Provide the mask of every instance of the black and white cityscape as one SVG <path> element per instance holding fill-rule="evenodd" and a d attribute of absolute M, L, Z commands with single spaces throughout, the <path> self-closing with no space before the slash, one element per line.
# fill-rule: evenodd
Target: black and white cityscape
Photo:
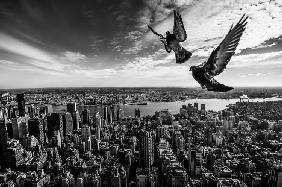
<path fill-rule="evenodd" d="M 236 89 L 218 98 L 208 94 L 198 98 L 203 89 L 171 88 L 51 88 L 45 89 L 8 90 L 2 90 L 0 118 L 0 164 L 1 168 L 0 175 L 1 186 L 117 186 L 121 187 L 132 186 L 189 186 L 193 187 L 220 186 L 243 186 L 270 186 L 277 187 L 282 185 L 281 157 L 282 103 L 282 89 L 269 89 L 269 95 L 264 95 L 266 90 L 249 88 Z M 248 92 L 250 97 L 241 93 Z"/>
<path fill-rule="evenodd" d="M 0 0 L 0 187 L 266 187 L 282 187 L 282 10 L 282 0 L 276 0 L 82 0 Z"/>

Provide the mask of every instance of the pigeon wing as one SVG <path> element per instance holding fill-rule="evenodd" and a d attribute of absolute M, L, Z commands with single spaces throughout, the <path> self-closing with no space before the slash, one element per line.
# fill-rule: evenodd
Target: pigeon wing
<path fill-rule="evenodd" d="M 247 22 L 248 17 L 244 14 L 238 23 L 233 27 L 233 24 L 231 27 L 228 33 L 224 39 L 220 44 L 211 54 L 209 58 L 204 67 L 205 67 L 206 72 L 210 74 L 211 76 L 215 76 L 223 72 L 231 58 L 234 54 L 237 46 L 238 46 L 240 39 L 245 29 Z"/>
<path fill-rule="evenodd" d="M 165 37 L 161 34 L 157 33 L 153 28 L 148 25 L 148 27 L 153 33 L 159 37 L 161 38 L 159 39 L 165 39 Z"/>
<path fill-rule="evenodd" d="M 213 78 L 211 78 L 209 82 L 206 86 L 208 91 L 221 92 L 226 92 L 231 90 L 235 88 L 231 87 L 230 87 L 220 83 Z"/>
<path fill-rule="evenodd" d="M 178 12 L 174 10 L 174 22 L 173 33 L 178 41 L 180 42 L 184 42 L 186 40 L 187 36 L 184 26 L 181 16 Z"/>

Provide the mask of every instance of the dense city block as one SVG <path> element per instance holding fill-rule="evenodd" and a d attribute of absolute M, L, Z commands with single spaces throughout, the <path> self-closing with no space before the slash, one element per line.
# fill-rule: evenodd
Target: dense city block
<path fill-rule="evenodd" d="M 144 96 L 144 101 L 139 98 L 135 102 L 148 101 L 148 94 L 128 93 L 123 92 L 115 95 L 104 90 L 104 94 L 93 95 L 82 93 L 63 92 L 54 94 L 46 93 L 2 93 L 0 116 L 0 186 L 43 186 L 50 187 L 54 186 L 75 187 L 106 186 L 127 187 L 131 186 L 142 187 L 148 186 L 155 187 L 159 186 L 170 187 L 222 187 L 226 186 L 247 187 L 282 187 L 281 153 L 282 127 L 282 101 L 250 102 L 246 95 L 240 97 L 237 103 L 229 105 L 225 110 L 219 111 L 207 110 L 205 103 L 188 103 L 179 108 L 179 114 L 172 115 L 168 109 L 156 111 L 154 115 L 142 116 L 137 104 L 133 116 L 127 116 L 121 108 L 122 104 L 128 104 L 130 98 L 134 95 Z M 64 110 L 57 111 L 53 109 L 62 106 Z"/>

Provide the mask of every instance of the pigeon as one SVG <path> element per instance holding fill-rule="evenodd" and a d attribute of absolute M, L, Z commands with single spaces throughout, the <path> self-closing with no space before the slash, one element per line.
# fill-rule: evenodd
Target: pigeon
<path fill-rule="evenodd" d="M 233 28 L 233 24 L 228 33 L 218 47 L 214 50 L 212 52 L 208 60 L 200 65 L 196 66 L 191 66 L 189 71 L 192 71 L 192 75 L 195 80 L 200 84 L 203 89 L 207 89 L 208 91 L 221 92 L 226 92 L 235 88 L 227 86 L 216 81 L 213 77 L 218 75 L 223 72 L 231 58 L 234 54 L 237 46 L 238 46 L 240 39 L 246 27 L 248 17 L 244 14 L 239 21 Z"/>
<path fill-rule="evenodd" d="M 180 42 L 184 42 L 186 40 L 187 36 L 182 19 L 180 14 L 175 10 L 174 11 L 174 22 L 173 33 L 170 33 L 168 30 L 166 33 L 166 37 L 165 37 L 162 35 L 153 30 L 153 28 L 148 25 L 148 28 L 156 35 L 160 37 L 160 41 L 164 44 L 166 50 L 169 54 L 170 53 L 172 49 L 175 53 L 176 61 L 176 63 L 181 64 L 188 60 L 189 60 L 192 55 L 192 53 L 183 48 L 180 44 Z"/>

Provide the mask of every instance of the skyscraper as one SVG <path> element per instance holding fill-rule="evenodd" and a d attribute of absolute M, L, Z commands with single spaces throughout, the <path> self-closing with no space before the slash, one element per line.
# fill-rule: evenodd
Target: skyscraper
<path fill-rule="evenodd" d="M 205 104 L 201 104 L 201 112 L 204 113 L 205 113 Z"/>
<path fill-rule="evenodd" d="M 77 107 L 76 103 L 67 103 L 67 112 L 72 113 L 72 112 L 76 112 L 77 111 Z"/>
<path fill-rule="evenodd" d="M 28 118 L 24 117 L 19 117 L 17 120 L 18 125 L 19 139 L 21 140 L 26 137 L 27 137 L 28 131 Z"/>
<path fill-rule="evenodd" d="M 90 136 L 91 138 L 91 134 L 90 127 L 87 125 L 83 125 L 81 128 L 81 132 L 82 140 L 83 142 L 87 142 L 89 139 Z"/>
<path fill-rule="evenodd" d="M 43 143 L 44 141 L 43 123 L 43 120 L 38 118 L 32 118 L 34 119 L 29 119 L 28 122 L 28 129 L 30 137 L 32 135 L 38 139 L 39 141 Z"/>
<path fill-rule="evenodd" d="M 47 115 L 47 120 L 48 134 L 48 138 L 51 139 L 54 134 L 55 131 L 59 131 L 60 135 L 60 137 L 63 141 L 64 137 L 63 139 L 63 119 L 62 114 L 58 113 L 52 113 L 49 115 Z"/>
<path fill-rule="evenodd" d="M 138 108 L 139 109 L 135 109 L 135 118 L 140 118 L 140 109 Z"/>
<path fill-rule="evenodd" d="M 145 167 L 146 168 L 150 168 L 154 162 L 154 135 L 153 131 L 142 131 L 141 134 L 141 139 L 140 144 L 141 142 L 140 149 L 141 147 L 140 157 L 141 165 Z"/>
<path fill-rule="evenodd" d="M 107 125 L 109 121 L 108 120 L 108 107 L 106 106 L 104 106 L 103 113 L 104 118 L 105 122 L 106 126 Z"/>
<path fill-rule="evenodd" d="M 5 123 L 5 119 L 1 119 L 0 122 L 0 155 L 1 161 L 3 161 L 6 155 L 7 141 L 7 131 Z"/>
<path fill-rule="evenodd" d="M 17 98 L 18 106 L 19 116 L 23 117 L 24 115 L 25 117 L 25 105 L 24 94 L 17 94 Z"/>
<path fill-rule="evenodd" d="M 95 120 L 96 126 L 96 137 L 99 141 L 101 138 L 101 134 L 102 120 L 100 114 L 98 113 L 100 112 L 96 113 L 95 119 L 97 120 Z"/>
<path fill-rule="evenodd" d="M 194 103 L 194 107 L 198 112 L 198 103 Z"/>
<path fill-rule="evenodd" d="M 90 110 L 88 109 L 86 109 L 82 111 L 82 116 L 81 114 L 82 118 L 82 122 L 83 126 L 85 124 L 90 124 Z"/>
<path fill-rule="evenodd" d="M 67 112 L 66 112 L 64 116 L 63 114 L 63 133 L 64 137 L 70 133 L 72 133 L 73 129 L 73 121 L 71 113 Z"/>
<path fill-rule="evenodd" d="M 13 131 L 13 138 L 15 139 L 19 139 L 19 131 L 17 118 L 13 118 L 11 119 Z"/>
<path fill-rule="evenodd" d="M 71 114 L 73 122 L 73 130 L 78 130 L 79 128 L 79 112 L 77 111 L 77 107 L 76 103 L 68 103 L 67 106 L 67 112 L 69 112 Z"/>

